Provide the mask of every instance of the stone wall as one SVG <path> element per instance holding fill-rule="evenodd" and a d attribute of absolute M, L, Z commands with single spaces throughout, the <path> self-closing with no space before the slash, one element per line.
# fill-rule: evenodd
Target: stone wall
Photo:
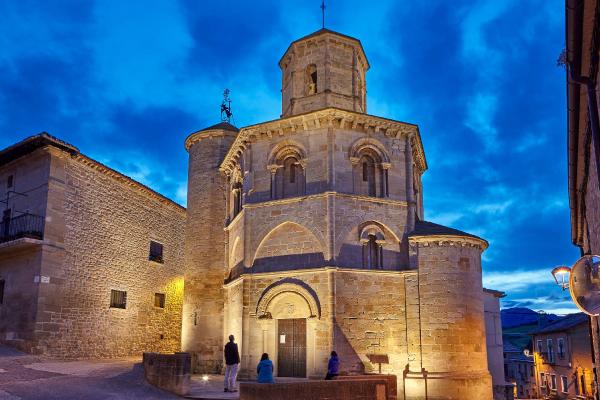
<path fill-rule="evenodd" d="M 335 275 L 335 300 L 336 312 L 334 337 L 335 341 L 333 349 L 337 351 L 341 360 L 342 371 L 349 373 L 379 372 L 379 365 L 370 361 L 368 355 L 388 355 L 389 364 L 382 364 L 382 373 L 401 372 L 407 362 L 406 295 L 404 285 L 405 273 L 338 271 Z"/>
<path fill-rule="evenodd" d="M 37 346 L 36 350 L 52 356 L 74 358 L 132 356 L 147 351 L 179 351 L 181 338 L 181 313 L 183 297 L 183 232 L 185 221 L 185 210 L 102 165 L 82 155 L 72 157 L 56 149 L 50 149 L 52 155 L 49 179 L 47 225 L 45 239 L 54 245 L 43 248 L 41 275 L 48 277 L 48 282 L 40 283 L 36 328 Z M 127 291 L 126 309 L 110 308 L 111 290 Z M 149 261 L 150 240 L 163 244 L 164 263 Z M 165 308 L 155 307 L 155 293 L 166 294 Z"/>

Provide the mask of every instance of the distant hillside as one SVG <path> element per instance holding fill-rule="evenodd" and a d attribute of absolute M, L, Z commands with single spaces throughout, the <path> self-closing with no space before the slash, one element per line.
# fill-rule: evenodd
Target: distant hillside
<path fill-rule="evenodd" d="M 540 314 L 528 308 L 520 307 L 513 307 L 515 308 L 501 309 L 501 318 L 503 330 L 520 326 L 527 325 L 540 324 L 540 328 L 559 319 L 558 315 L 550 314 Z"/>

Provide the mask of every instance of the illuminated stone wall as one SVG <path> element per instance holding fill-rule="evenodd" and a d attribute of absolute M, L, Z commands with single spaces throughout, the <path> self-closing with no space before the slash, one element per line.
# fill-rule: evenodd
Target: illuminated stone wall
<path fill-rule="evenodd" d="M 417 261 L 419 271 L 418 282 L 420 305 L 420 338 L 422 349 L 422 365 L 430 377 L 428 390 L 431 396 L 443 396 L 464 399 L 470 398 L 487 399 L 492 398 L 492 384 L 487 362 L 486 340 L 483 293 L 481 277 L 481 259 L 482 243 L 479 239 L 474 241 L 466 237 L 411 237 L 411 249 Z"/>
<path fill-rule="evenodd" d="M 52 147 L 49 180 L 47 220 L 45 241 L 51 245 L 43 246 L 40 275 L 48 278 L 48 283 L 40 282 L 36 327 L 37 351 L 56 357 L 78 358 L 89 357 L 116 357 L 138 355 L 145 351 L 179 351 L 181 341 L 181 313 L 183 297 L 183 232 L 185 221 L 185 210 L 117 173 L 82 155 L 72 156 Z M 110 308 L 111 289 L 127 291 L 126 309 Z M 164 263 L 148 261 L 150 240 L 162 243 Z M 166 294 L 165 308 L 154 307 L 155 293 Z"/>

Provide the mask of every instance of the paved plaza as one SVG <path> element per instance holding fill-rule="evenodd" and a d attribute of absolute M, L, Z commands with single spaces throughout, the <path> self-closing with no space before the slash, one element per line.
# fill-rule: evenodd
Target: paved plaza
<path fill-rule="evenodd" d="M 9 348 L 0 346 L 0 400 L 37 399 L 43 400 L 60 399 L 84 399 L 88 400 L 121 399 L 178 399 L 179 397 L 156 388 L 145 382 L 142 367 L 139 359 L 106 360 L 98 361 L 59 361 L 46 359 L 21 353 Z"/>

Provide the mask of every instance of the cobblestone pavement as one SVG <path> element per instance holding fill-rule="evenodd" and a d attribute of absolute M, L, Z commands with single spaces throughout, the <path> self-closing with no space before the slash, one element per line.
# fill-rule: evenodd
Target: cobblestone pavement
<path fill-rule="evenodd" d="M 152 386 L 145 382 L 142 367 L 138 360 L 133 359 L 121 360 L 61 361 L 45 359 L 41 357 L 23 354 L 4 346 L 0 346 L 0 400 L 37 399 L 41 400 L 64 399 L 84 399 L 88 400 L 119 399 L 181 399 L 179 397 L 163 391 Z"/>

